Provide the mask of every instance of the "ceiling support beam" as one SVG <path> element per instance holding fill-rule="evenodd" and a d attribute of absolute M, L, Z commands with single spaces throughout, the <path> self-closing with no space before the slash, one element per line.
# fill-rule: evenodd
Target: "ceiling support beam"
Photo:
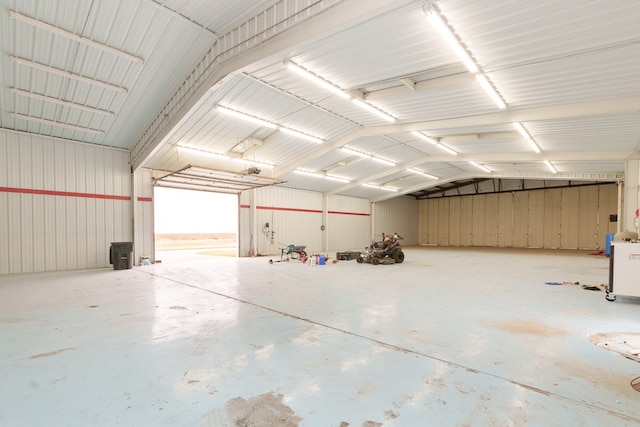
<path fill-rule="evenodd" d="M 637 114 L 640 110 L 640 95 L 620 98 L 594 101 L 589 101 L 545 107 L 539 107 L 519 109 L 509 109 L 495 113 L 491 113 L 447 119 L 425 121 L 366 127 L 353 131 L 334 140 L 325 142 L 322 146 L 307 155 L 287 164 L 273 169 L 276 177 L 293 170 L 318 157 L 328 153 L 345 145 L 352 141 L 362 137 L 418 131 L 436 131 L 440 129 L 455 128 L 470 126 L 484 126 L 517 122 L 592 117 L 607 115 Z M 413 166 L 429 161 L 494 160 L 500 160 L 500 155 L 474 156 L 474 159 L 457 156 L 433 156 L 429 159 L 447 159 L 445 160 L 421 160 L 421 162 L 411 162 Z M 559 159 L 552 153 L 544 152 L 546 160 L 573 160 L 569 155 Z M 615 160 L 625 159 L 629 154 L 626 150 L 615 155 Z M 572 156 L 581 154 L 579 153 L 568 153 Z M 536 160 L 543 160 L 538 154 Z M 611 159 L 611 153 L 606 157 Z"/>

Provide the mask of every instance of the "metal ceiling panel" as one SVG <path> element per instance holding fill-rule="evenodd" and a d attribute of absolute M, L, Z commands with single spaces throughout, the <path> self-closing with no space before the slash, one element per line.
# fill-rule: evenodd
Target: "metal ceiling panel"
<path fill-rule="evenodd" d="M 162 129 L 141 165 L 152 169 L 179 170 L 188 162 L 242 173 L 247 167 L 237 157 L 276 165 L 274 170 L 263 169 L 261 175 L 286 179 L 278 185 L 380 200 L 384 191 L 355 185 L 361 182 L 393 183 L 401 189 L 433 185 L 427 180 L 406 173 L 413 166 L 443 179 L 486 174 L 467 162 L 474 159 L 506 175 L 526 177 L 548 173 L 541 161 L 548 157 L 562 174 L 581 176 L 624 172 L 624 159 L 640 149 L 640 32 L 640 6 L 637 2 L 488 0 L 445 0 L 435 5 L 506 103 L 504 111 L 499 109 L 427 20 L 423 0 L 342 1 L 292 0 L 249 1 L 199 0 L 0 0 L 0 30 L 4 55 L 0 56 L 0 127 L 83 142 L 130 148 L 155 130 Z M 350 94 L 394 116 L 392 124 L 288 70 L 284 61 L 295 62 Z M 225 116 L 214 108 L 219 104 L 322 138 L 323 144 L 313 144 L 272 129 Z M 10 10 L 141 59 L 137 60 L 10 16 Z M 348 177 L 352 185 L 294 174 L 295 167 Z M 343 145 L 397 163 L 393 168 L 345 154 Z M 543 152 L 537 155 L 512 127 L 513 120 L 520 120 Z M 454 157 L 410 133 L 419 129 L 460 153 Z M 177 152 L 177 146 L 188 146 L 206 153 L 227 154 L 227 161 Z"/>

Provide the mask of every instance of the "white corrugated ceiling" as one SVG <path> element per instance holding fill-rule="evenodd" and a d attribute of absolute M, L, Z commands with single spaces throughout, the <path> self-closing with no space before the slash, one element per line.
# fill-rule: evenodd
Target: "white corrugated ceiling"
<path fill-rule="evenodd" d="M 640 150 L 640 3 L 633 1 L 604 1 L 448 0 L 434 3 L 438 11 L 507 106 L 500 109 L 426 18 L 424 1 L 309 0 L 233 1 L 215 0 L 1 0 L 0 28 L 3 51 L 0 60 L 0 128 L 132 150 L 132 165 L 172 172 L 191 164 L 232 171 L 244 171 L 256 165 L 262 175 L 281 179 L 284 186 L 378 200 L 416 192 L 455 179 L 499 177 L 541 179 L 617 180 L 624 171 L 624 160 Z M 340 88 L 344 92 L 395 117 L 393 124 L 288 70 L 286 60 L 298 64 Z M 323 140 L 319 143 L 221 113 L 220 105 Z M 542 151 L 537 154 L 512 125 L 519 120 Z M 435 138 L 439 146 L 420 139 L 413 130 Z M 485 173 L 468 162 L 473 160 L 493 170 Z M 550 160 L 559 172 L 553 175 L 542 160 Z M 436 180 L 409 171 L 409 167 L 433 175 Z M 295 169 L 314 172 L 315 176 L 296 174 Z M 442 144 L 458 154 L 441 150 Z M 180 146 L 197 151 L 177 151 Z M 364 187 L 371 183 L 384 188 Z"/>

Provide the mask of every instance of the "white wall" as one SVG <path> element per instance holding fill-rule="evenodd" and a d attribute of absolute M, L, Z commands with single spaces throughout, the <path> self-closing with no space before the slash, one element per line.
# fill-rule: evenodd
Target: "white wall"
<path fill-rule="evenodd" d="M 326 253 L 333 257 L 337 251 L 361 250 L 370 244 L 375 237 L 379 238 L 381 233 L 398 233 L 405 238 L 403 245 L 415 245 L 418 241 L 419 202 L 411 198 L 403 197 L 373 204 L 366 199 L 335 195 L 325 197 L 322 193 L 272 186 L 244 192 L 240 194 L 239 233 L 239 256 L 257 255 L 280 255 L 280 249 L 290 244 L 307 246 L 306 253 Z"/>
<path fill-rule="evenodd" d="M 322 193 L 271 186 L 243 192 L 240 196 L 239 231 L 239 256 L 256 255 L 280 255 L 280 249 L 289 245 L 306 246 L 306 253 L 325 253 L 335 256 L 336 251 L 362 249 L 370 243 L 370 209 L 368 200 L 342 196 L 325 197 Z M 250 244 L 252 235 L 254 243 Z"/>
<path fill-rule="evenodd" d="M 131 175 L 126 151 L 75 143 L 21 133 L 0 130 L 0 274 L 6 274 L 105 267 L 109 266 L 109 243 L 116 241 L 132 241 Z"/>

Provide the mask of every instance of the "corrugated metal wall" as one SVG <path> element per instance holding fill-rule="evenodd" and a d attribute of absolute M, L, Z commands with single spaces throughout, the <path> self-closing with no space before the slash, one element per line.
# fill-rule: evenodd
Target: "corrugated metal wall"
<path fill-rule="evenodd" d="M 325 197 L 322 193 L 278 187 L 265 187 L 240 193 L 239 231 L 239 256 L 246 256 L 250 254 L 279 255 L 282 248 L 292 244 L 298 246 L 306 246 L 306 253 L 332 253 L 337 251 L 361 249 L 370 243 L 371 214 L 368 200 L 343 196 L 335 196 Z M 253 234 L 255 243 L 252 245 Z"/>
<path fill-rule="evenodd" d="M 149 258 L 151 262 L 155 262 L 154 213 L 154 205 L 153 200 L 154 194 L 153 179 L 153 171 L 146 169 L 140 169 L 133 174 L 134 188 L 134 201 L 133 205 L 134 213 L 134 262 L 139 263 L 141 257 L 145 256 Z"/>
<path fill-rule="evenodd" d="M 405 239 L 401 243 L 403 246 L 414 245 L 418 243 L 418 202 L 412 198 L 401 197 L 397 198 L 375 203 L 373 207 L 373 212 L 374 222 L 373 233 L 375 238 L 380 238 L 383 232 L 387 234 L 397 233 Z"/>
<path fill-rule="evenodd" d="M 105 267 L 109 265 L 109 248 L 112 241 L 132 241 L 131 181 L 128 162 L 129 152 L 0 130 L 0 274 L 6 274 Z"/>
<path fill-rule="evenodd" d="M 605 247 L 606 234 L 615 233 L 617 224 L 609 221 L 609 216 L 617 213 L 617 184 L 603 184 L 587 186 L 488 194 L 421 200 L 419 204 L 419 243 L 446 246 L 478 246 L 532 248 L 601 249 Z"/>
<path fill-rule="evenodd" d="M 358 198 L 336 195 L 332 195 L 326 199 L 327 211 L 327 227 L 325 232 L 327 240 L 326 246 L 331 252 L 346 251 L 354 251 L 361 250 L 370 244 L 371 238 L 371 205 L 368 199 Z"/>

